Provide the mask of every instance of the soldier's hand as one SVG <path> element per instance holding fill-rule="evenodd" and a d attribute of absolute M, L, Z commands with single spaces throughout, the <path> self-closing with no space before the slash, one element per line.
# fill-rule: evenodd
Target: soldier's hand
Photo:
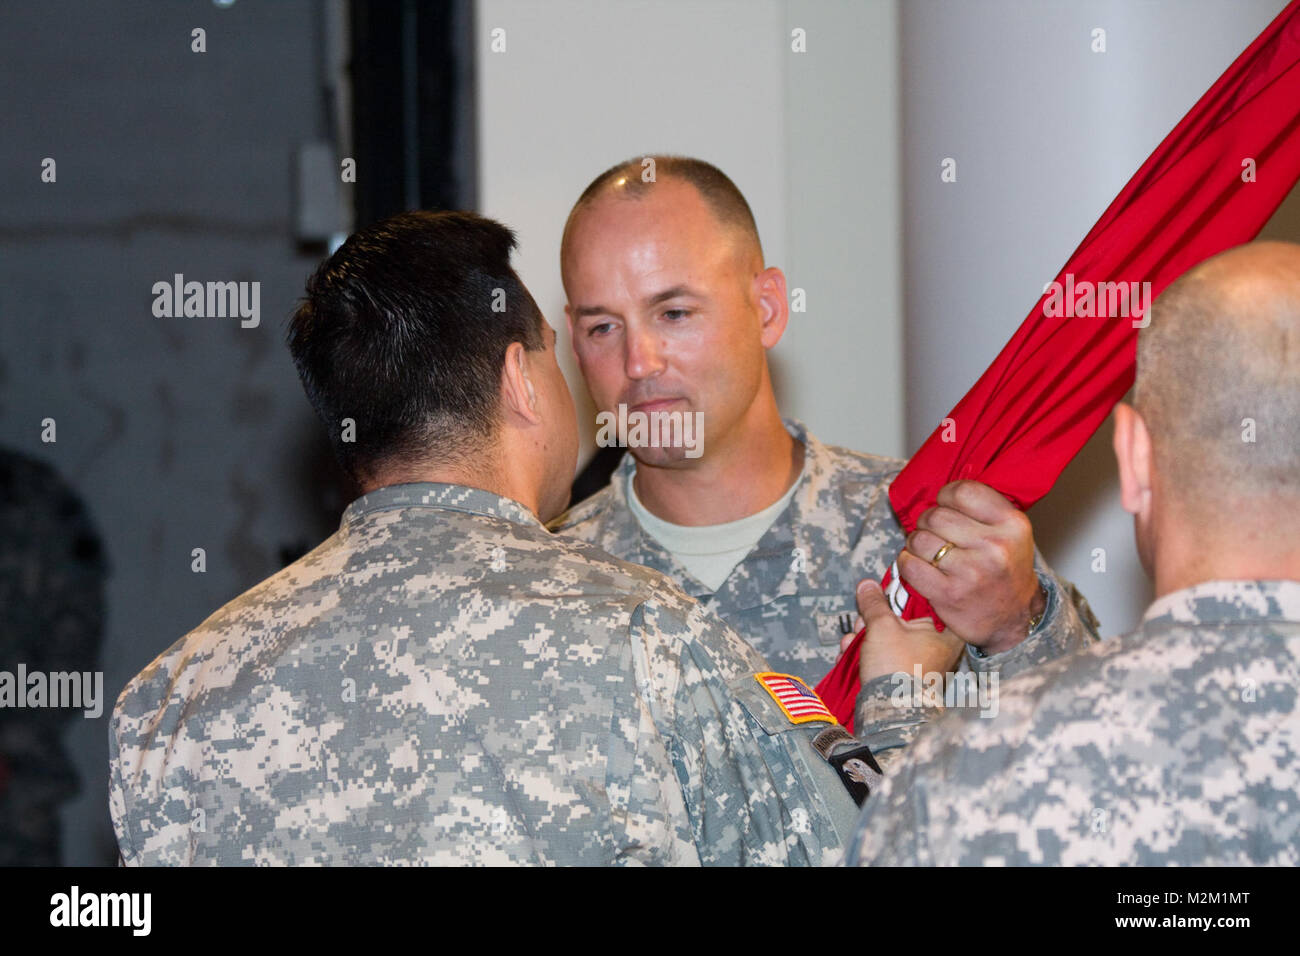
<path fill-rule="evenodd" d="M 937 632 L 930 617 L 904 622 L 893 613 L 878 583 L 870 578 L 859 583 L 856 596 L 859 611 L 867 630 L 860 650 L 859 677 L 863 685 L 873 678 L 900 672 L 911 674 L 918 663 L 923 673 L 935 672 L 948 673 L 954 669 L 964 648 L 962 640 L 948 632 Z"/>
<path fill-rule="evenodd" d="M 950 630 L 969 643 L 995 654 L 1013 647 L 1027 636 L 1029 620 L 1042 613 L 1044 601 L 1033 566 L 1034 546 L 1030 520 L 998 491 L 982 483 L 966 480 L 949 483 L 937 494 L 937 504 L 922 515 L 898 562 L 900 576 L 907 585 L 926 597 Z M 951 545 L 935 564 L 933 560 L 947 544 Z"/>

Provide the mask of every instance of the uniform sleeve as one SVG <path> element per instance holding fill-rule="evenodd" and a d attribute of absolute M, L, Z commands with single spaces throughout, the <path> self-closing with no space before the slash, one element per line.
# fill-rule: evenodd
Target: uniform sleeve
<path fill-rule="evenodd" d="M 943 714 L 943 708 L 932 704 L 913 675 L 900 672 L 875 678 L 862 686 L 855 704 L 854 727 L 856 736 L 869 746 L 878 764 L 886 774 L 923 727 Z"/>
<path fill-rule="evenodd" d="M 936 828 L 948 808 L 970 800 L 959 779 L 955 779 L 953 760 L 965 756 L 973 727 L 969 714 L 951 713 L 944 720 L 932 721 L 917 741 L 903 750 L 898 750 L 880 788 L 868 797 L 846 854 L 846 864 L 853 866 L 933 866 L 937 863 L 934 848 L 936 841 L 948 863 L 951 834 Z"/>
<path fill-rule="evenodd" d="M 929 820 L 926 791 L 923 784 L 916 779 L 916 767 L 904 762 L 897 777 L 891 778 L 878 794 L 873 794 L 865 804 L 859 825 L 846 856 L 846 864 L 850 866 L 911 866 L 934 865 L 928 849 L 928 826 Z"/>
<path fill-rule="evenodd" d="M 127 807 L 128 792 L 123 776 L 121 753 L 117 730 L 117 716 L 116 708 L 108 724 L 110 768 L 109 792 L 110 814 L 116 835 L 119 852 L 118 866 L 136 865 L 138 861 L 136 850 L 133 844 Z"/>
<path fill-rule="evenodd" d="M 707 865 L 818 865 L 838 863 L 857 809 L 832 768 L 813 749 L 810 741 L 820 727 L 777 722 L 745 688 L 767 665 L 724 624 L 698 605 L 666 608 L 650 601 L 640 609 L 652 695 L 667 695 L 654 709 L 681 789 L 684 806 L 701 862 Z"/>
<path fill-rule="evenodd" d="M 1062 683 L 1062 676 L 1070 674 L 1077 661 L 1062 661 L 1036 669 L 1001 687 L 996 710 L 987 714 L 975 708 L 951 709 L 917 736 L 868 800 L 846 857 L 850 864 L 880 866 L 1001 865 L 1061 864 L 1063 850 L 1079 827 L 1089 827 L 1088 809 L 1106 783 L 1105 733 L 1095 731 L 1108 723 L 1098 713 L 1088 717 L 1092 730 L 1085 739 L 1060 731 L 1075 724 L 1082 687 L 1094 689 L 1102 683 Z"/>
<path fill-rule="evenodd" d="M 1036 630 L 1019 644 L 998 654 L 988 655 L 969 645 L 966 650 L 967 663 L 973 671 L 998 671 L 1004 680 L 1036 666 L 1068 655 L 1099 642 L 1098 622 L 1086 600 L 1073 584 L 1060 578 L 1035 551 L 1035 571 L 1048 599 L 1043 618 Z"/>
<path fill-rule="evenodd" d="M 1092 645 L 1098 641 L 1098 623 L 1086 600 L 1071 583 L 1058 577 L 1036 552 L 1035 571 L 1047 597 L 1043 618 L 1036 630 L 1018 645 L 999 654 L 985 655 L 978 648 L 968 645 L 960 668 L 976 673 L 996 672 L 1000 681 L 1009 679 L 1020 673 Z M 930 697 L 911 674 L 898 673 L 873 679 L 861 688 L 855 704 L 855 732 L 871 749 L 882 769 L 887 773 L 924 726 L 942 716 L 945 708 L 932 704 Z"/>

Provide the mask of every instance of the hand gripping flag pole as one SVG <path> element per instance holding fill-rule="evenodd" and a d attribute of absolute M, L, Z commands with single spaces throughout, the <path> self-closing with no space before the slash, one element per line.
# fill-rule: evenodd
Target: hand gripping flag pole
<path fill-rule="evenodd" d="M 1235 61 L 1160 144 L 1092 228 L 1030 314 L 985 373 L 948 416 L 960 424 L 959 441 L 943 442 L 938 427 L 890 485 L 890 501 L 905 532 L 913 531 L 921 514 L 935 503 L 939 489 L 954 479 L 975 479 L 996 488 L 1023 510 L 1044 496 L 1134 381 L 1137 329 L 1150 318 L 1134 314 L 1131 295 L 1124 316 L 1105 318 L 1062 317 L 1058 308 L 1061 289 L 1105 289 L 1113 298 L 1121 289 L 1101 283 L 1149 281 L 1151 298 L 1196 263 L 1254 237 L 1300 178 L 1300 0 L 1293 0 Z M 850 727 L 859 683 L 858 660 L 863 630 L 815 689 L 841 722 Z M 881 582 L 897 614 L 907 620 L 935 615 L 928 602 L 896 580 L 896 564 Z"/>

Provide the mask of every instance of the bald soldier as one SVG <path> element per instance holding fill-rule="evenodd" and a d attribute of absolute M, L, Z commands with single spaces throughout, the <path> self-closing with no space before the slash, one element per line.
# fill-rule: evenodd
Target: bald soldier
<path fill-rule="evenodd" d="M 1116 406 L 1114 442 L 1124 508 L 1133 514 L 1138 550 L 1157 597 L 1133 632 L 1003 685 L 998 717 L 988 721 L 952 714 L 921 734 L 892 779 L 868 800 L 853 856 L 861 864 L 1243 865 L 1300 863 L 1300 516 L 1300 245 L 1262 242 L 1232 249 L 1187 272 L 1155 301 L 1150 325 L 1139 333 L 1135 404 Z M 867 596 L 869 629 L 897 630 L 877 591 Z"/>
<path fill-rule="evenodd" d="M 903 581 L 927 598 L 949 627 L 937 640 L 885 642 L 864 649 L 856 728 L 885 761 L 929 711 L 898 706 L 896 673 L 946 673 L 957 667 L 1010 675 L 1095 640 L 1095 623 L 1081 598 L 1037 558 L 1029 519 L 992 488 L 968 480 L 945 486 L 912 535 L 905 537 L 888 501 L 888 487 L 905 462 L 822 444 L 800 422 L 780 417 L 767 360 L 790 319 L 785 276 L 777 267 L 766 265 L 752 213 L 738 189 L 720 170 L 698 159 L 656 156 L 629 160 L 596 177 L 576 202 L 563 233 L 561 261 L 572 345 L 597 409 L 606 415 L 678 415 L 684 427 L 702 425 L 702 441 L 676 441 L 666 427 L 641 442 L 629 427 L 626 453 L 608 486 L 554 523 L 553 529 L 667 574 L 736 629 L 776 666 L 814 684 L 830 670 L 854 624 L 856 584 L 865 577 L 880 578 L 897 556 Z M 642 177 L 652 158 L 654 182 Z"/>
<path fill-rule="evenodd" d="M 855 787 L 872 778 L 871 759 L 796 679 L 776 674 L 734 633 L 656 572 L 618 561 L 594 547 L 554 539 L 541 522 L 564 508 L 578 450 L 573 398 L 555 361 L 554 332 L 509 264 L 515 238 L 503 225 L 467 213 L 407 213 L 358 232 L 319 268 L 290 326 L 289 345 L 309 398 L 329 431 L 340 462 L 364 493 L 346 509 L 338 532 L 300 560 L 231 602 L 159 656 L 121 692 L 111 724 L 111 810 L 126 864 L 814 864 L 838 862 L 857 814 L 840 773 Z"/>

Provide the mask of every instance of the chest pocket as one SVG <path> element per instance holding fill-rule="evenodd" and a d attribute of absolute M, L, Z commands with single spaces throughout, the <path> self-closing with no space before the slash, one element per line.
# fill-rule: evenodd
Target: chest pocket
<path fill-rule="evenodd" d="M 764 619 L 778 619 L 793 643 L 837 648 L 843 637 L 854 632 L 854 623 L 857 611 L 852 595 L 837 595 L 796 595 L 779 599 L 763 609 Z"/>

